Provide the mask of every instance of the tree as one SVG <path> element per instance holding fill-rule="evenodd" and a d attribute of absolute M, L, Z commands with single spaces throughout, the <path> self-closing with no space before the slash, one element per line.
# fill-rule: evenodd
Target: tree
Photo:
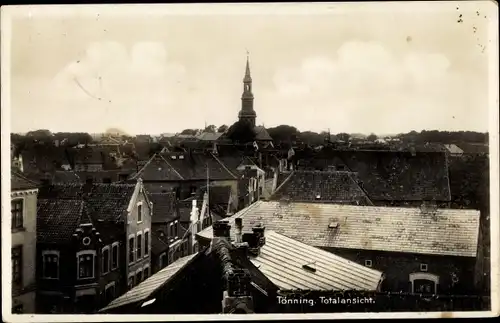
<path fill-rule="evenodd" d="M 214 125 L 211 125 L 207 126 L 204 130 L 204 132 L 215 133 L 217 129 L 218 128 Z"/>
<path fill-rule="evenodd" d="M 248 143 L 254 141 L 256 135 L 252 126 L 250 123 L 243 121 L 237 121 L 229 128 L 227 133 L 228 137 L 234 142 L 241 143 Z"/>
<path fill-rule="evenodd" d="M 275 143 L 285 142 L 296 141 L 300 133 L 295 127 L 286 125 L 281 125 L 276 127 L 267 129 L 267 130 L 269 134 L 273 139 Z"/>
<path fill-rule="evenodd" d="M 182 131 L 181 134 L 182 135 L 196 135 L 197 131 L 197 129 L 186 129 Z"/>
<path fill-rule="evenodd" d="M 226 125 L 221 125 L 217 130 L 218 133 L 224 133 L 230 128 Z"/>
<path fill-rule="evenodd" d="M 377 135 L 376 135 L 372 133 L 372 135 L 371 133 L 368 137 L 367 135 L 367 140 L 370 141 L 374 141 L 378 139 Z"/>

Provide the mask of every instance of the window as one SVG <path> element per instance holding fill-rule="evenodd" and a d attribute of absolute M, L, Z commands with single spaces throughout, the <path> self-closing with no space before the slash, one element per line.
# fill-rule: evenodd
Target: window
<path fill-rule="evenodd" d="M 118 242 L 114 242 L 112 246 L 112 252 L 111 267 L 112 269 L 116 269 L 118 266 L 119 249 L 119 245 Z"/>
<path fill-rule="evenodd" d="M 165 267 L 167 264 L 167 255 L 168 254 L 164 253 L 160 255 L 159 260 L 159 267 L 160 269 Z"/>
<path fill-rule="evenodd" d="M 149 278 L 150 267 L 149 269 L 149 267 L 145 267 L 143 271 L 144 280 L 147 280 L 145 279 Z"/>
<path fill-rule="evenodd" d="M 102 273 L 105 274 L 109 272 L 110 270 L 110 253 L 109 246 L 107 246 L 103 248 L 102 253 Z"/>
<path fill-rule="evenodd" d="M 86 251 L 82 251 L 77 253 L 77 263 L 78 275 L 78 279 L 87 279 L 94 278 L 94 269 L 95 251 L 88 250 Z"/>
<path fill-rule="evenodd" d="M 174 235 L 176 239 L 178 236 L 178 220 L 175 220 L 174 224 L 173 228 L 174 226 Z"/>
<path fill-rule="evenodd" d="M 172 221 L 169 225 L 169 239 L 173 239 L 174 235 L 174 224 Z"/>
<path fill-rule="evenodd" d="M 128 177 L 127 174 L 119 174 L 119 181 L 126 181 Z"/>
<path fill-rule="evenodd" d="M 105 286 L 105 303 L 107 304 L 112 301 L 115 297 L 115 282 L 111 282 Z"/>
<path fill-rule="evenodd" d="M 42 274 L 43 278 L 48 279 L 58 279 L 59 277 L 59 252 L 57 251 L 42 251 L 42 257 L 43 267 Z"/>
<path fill-rule="evenodd" d="M 420 264 L 420 271 L 425 272 L 428 270 L 428 265 L 426 264 L 422 264 L 424 263 Z"/>
<path fill-rule="evenodd" d="M 142 233 L 138 233 L 137 238 L 137 259 L 139 259 L 143 257 L 142 250 Z"/>
<path fill-rule="evenodd" d="M 22 260 L 22 246 L 17 246 L 13 248 L 12 249 L 12 284 L 15 285 L 22 285 L 22 267 L 23 269 Z"/>
<path fill-rule="evenodd" d="M 149 231 L 145 231 L 144 236 L 144 257 L 147 257 L 149 254 Z"/>
<path fill-rule="evenodd" d="M 142 270 L 140 270 L 136 272 L 136 283 L 137 285 L 141 283 L 142 281 L 143 276 L 142 274 Z"/>
<path fill-rule="evenodd" d="M 129 240 L 129 263 L 133 263 L 134 261 L 134 255 L 135 241 L 134 237 L 130 237 Z"/>
<path fill-rule="evenodd" d="M 368 267 L 372 267 L 372 260 L 365 260 L 365 266 Z"/>
<path fill-rule="evenodd" d="M 11 211 L 12 229 L 18 229 L 23 228 L 23 199 L 16 199 L 11 201 Z"/>
<path fill-rule="evenodd" d="M 138 220 L 136 221 L 141 222 L 142 222 L 142 203 L 139 203 L 137 206 L 137 210 L 138 214 L 137 216 Z"/>

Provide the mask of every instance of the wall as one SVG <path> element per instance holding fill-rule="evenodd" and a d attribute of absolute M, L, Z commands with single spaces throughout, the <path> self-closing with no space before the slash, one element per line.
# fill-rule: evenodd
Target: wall
<path fill-rule="evenodd" d="M 420 264 L 424 263 L 428 265 L 427 273 L 434 274 L 439 276 L 439 282 L 438 293 L 443 293 L 466 294 L 474 293 L 474 274 L 475 258 L 455 257 L 423 255 L 383 252 L 367 250 L 339 249 L 333 248 L 323 248 L 335 254 L 360 264 L 365 265 L 365 260 L 372 260 L 372 268 L 384 272 L 385 278 L 382 289 L 386 291 L 402 292 L 409 292 L 409 274 L 420 272 Z M 453 286 L 451 273 L 456 272 L 459 279 L 458 283 Z"/>
<path fill-rule="evenodd" d="M 33 292 L 36 285 L 36 226 L 37 204 L 37 191 L 33 190 L 29 194 L 27 190 L 22 196 L 16 196 L 11 199 L 23 199 L 23 225 L 24 229 L 19 231 L 13 231 L 11 237 L 12 247 L 22 245 L 22 290 L 13 290 L 13 296 L 21 296 L 17 300 L 23 304 L 24 313 L 33 313 L 35 305 Z M 22 296 L 22 294 L 31 294 L 29 295 Z M 16 195 L 16 192 L 10 196 Z"/>
<path fill-rule="evenodd" d="M 121 259 L 127 259 L 123 266 L 127 266 L 124 277 L 125 281 L 125 287 L 127 284 L 129 275 L 133 273 L 135 274 L 137 270 L 145 268 L 148 264 L 151 272 L 151 260 L 150 262 L 151 254 L 151 217 L 152 219 L 151 209 L 145 196 L 145 192 L 142 185 L 139 181 L 132 199 L 132 208 L 127 216 L 128 222 L 125 239 L 125 257 Z M 142 231 L 142 250 L 144 250 L 144 232 L 149 230 L 149 243 L 148 254 L 137 261 L 137 233 Z M 135 257 L 134 262 L 130 265 L 129 256 L 129 236 L 133 234 L 135 237 Z M 138 222 L 138 203 L 142 203 L 143 214 L 141 222 Z"/>

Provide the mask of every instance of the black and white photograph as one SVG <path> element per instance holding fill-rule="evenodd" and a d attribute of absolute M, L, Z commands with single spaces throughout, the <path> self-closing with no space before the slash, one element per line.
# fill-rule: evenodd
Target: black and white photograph
<path fill-rule="evenodd" d="M 67 322 L 220 320 L 240 318 L 282 320 L 302 318 L 488 317 L 500 315 L 498 270 L 499 250 L 498 4 L 492 1 L 285 3 L 39 5 L 1 6 L 2 259 L 2 315 L 5 322 Z"/>

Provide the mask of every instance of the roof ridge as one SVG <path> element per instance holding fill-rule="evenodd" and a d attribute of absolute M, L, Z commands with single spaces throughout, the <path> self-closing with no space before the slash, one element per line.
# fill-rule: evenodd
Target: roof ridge
<path fill-rule="evenodd" d="M 142 173 L 146 166 L 148 166 L 155 157 L 158 154 L 156 153 L 155 153 L 139 170 L 139 171 L 135 172 L 137 173 L 130 178 L 132 179 L 136 179 L 139 175 L 140 174 Z"/>
<path fill-rule="evenodd" d="M 233 178 L 237 179 L 237 175 L 236 177 L 224 164 L 225 163 L 222 163 L 211 151 L 209 154 L 226 170 Z"/>
<path fill-rule="evenodd" d="M 289 180 L 295 173 L 296 171 L 294 170 L 292 171 L 291 171 L 287 178 L 275 189 L 274 193 L 271 194 L 268 199 L 270 200 L 271 199 L 274 197 L 275 197 L 276 193 L 279 192 L 279 191 Z"/>
<path fill-rule="evenodd" d="M 373 202 L 369 197 L 367 193 L 351 175 L 352 175 L 352 172 L 348 172 L 347 174 L 348 176 L 351 180 L 356 186 L 363 194 L 364 196 L 368 201 L 371 205 L 371 206 L 375 206 Z"/>

